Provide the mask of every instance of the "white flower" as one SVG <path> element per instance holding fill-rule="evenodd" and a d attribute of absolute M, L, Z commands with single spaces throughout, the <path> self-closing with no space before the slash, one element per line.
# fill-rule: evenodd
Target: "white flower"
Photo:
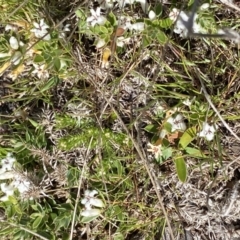
<path fill-rule="evenodd" d="M 14 190 L 17 189 L 21 195 L 29 190 L 31 184 L 24 175 L 19 173 L 15 171 L 13 171 L 13 164 L 15 163 L 16 159 L 12 157 L 10 153 L 9 152 L 4 160 L 3 158 L 1 162 L 2 166 L 0 169 L 0 180 L 12 179 L 12 182 L 8 185 L 5 183 L 0 184 L 2 192 L 6 194 L 6 195 L 1 198 L 0 197 L 0 201 L 7 201 L 9 196 L 11 196 L 14 194 Z"/>
<path fill-rule="evenodd" d="M 144 22 L 139 22 L 135 23 L 130 26 L 129 27 L 130 30 L 143 31 L 144 29 Z"/>
<path fill-rule="evenodd" d="M 10 24 L 7 24 L 5 27 L 5 31 L 12 31 L 16 32 L 17 31 L 17 27 Z"/>
<path fill-rule="evenodd" d="M 9 196 L 12 196 L 14 193 L 14 188 L 11 184 L 7 185 L 6 183 L 1 183 L 0 188 L 1 186 L 1 191 L 6 194 L 6 195 L 0 198 L 0 201 L 7 201 Z"/>
<path fill-rule="evenodd" d="M 96 49 L 102 48 L 106 43 L 104 39 L 99 39 L 96 44 Z"/>
<path fill-rule="evenodd" d="M 100 7 L 97 7 L 96 12 L 94 9 L 90 9 L 91 15 L 91 16 L 87 18 L 87 22 L 91 24 L 91 26 L 95 26 L 96 24 L 103 25 L 104 25 L 107 19 L 105 17 L 101 16 L 101 11 Z"/>
<path fill-rule="evenodd" d="M 181 114 L 178 114 L 174 117 L 169 117 L 167 121 L 169 123 L 172 125 L 171 132 L 177 131 L 175 130 L 185 131 L 187 127 L 186 126 L 186 122 L 185 124 L 184 119 L 182 115 Z"/>
<path fill-rule="evenodd" d="M 101 211 L 98 209 L 85 209 L 87 210 L 83 210 L 80 214 L 81 216 L 88 217 L 92 217 L 100 215 Z"/>
<path fill-rule="evenodd" d="M 146 145 L 150 148 L 146 150 L 149 152 L 155 153 L 154 154 L 155 158 L 158 159 L 161 155 L 162 157 L 162 148 L 161 150 L 162 146 L 160 145 L 158 145 L 156 146 L 150 143 L 149 143 Z"/>
<path fill-rule="evenodd" d="M 16 174 L 15 179 L 12 183 L 12 184 L 21 194 L 26 192 L 30 189 L 31 183 L 25 179 L 22 178 L 24 177 L 20 176 L 22 175 Z"/>
<path fill-rule="evenodd" d="M 191 106 L 192 102 L 189 98 L 186 98 L 183 102 L 183 104 L 189 107 Z"/>
<path fill-rule="evenodd" d="M 96 190 L 90 191 L 91 190 L 86 190 L 84 194 L 84 198 L 81 201 L 81 203 L 85 205 L 85 207 L 87 210 L 92 209 L 91 206 L 100 207 L 104 207 L 104 204 L 101 199 L 99 199 L 95 197 L 94 197 L 98 192 Z"/>
<path fill-rule="evenodd" d="M 34 33 L 36 38 L 43 38 L 41 37 L 46 36 L 42 39 L 46 40 L 50 40 L 51 39 L 50 34 L 46 34 L 48 33 L 49 26 L 44 22 L 44 19 L 42 19 L 41 18 L 40 23 L 33 22 L 33 24 L 35 28 L 34 29 L 30 29 L 32 30 L 30 31 Z"/>
<path fill-rule="evenodd" d="M 36 74 L 39 79 L 47 79 L 49 78 L 49 74 L 47 70 L 46 71 L 46 66 L 44 64 L 40 65 L 38 65 L 34 63 L 33 64 L 35 69 L 32 71 L 32 74 Z"/>
<path fill-rule="evenodd" d="M 116 44 L 118 47 L 122 47 L 127 43 L 128 44 L 129 43 L 131 39 L 130 38 L 126 38 L 122 36 L 120 38 L 119 36 L 116 40 Z"/>
<path fill-rule="evenodd" d="M 154 19 L 156 18 L 156 15 L 154 11 L 152 10 L 150 10 L 148 14 L 149 19 L 153 20 Z"/>
<path fill-rule="evenodd" d="M 17 39 L 13 36 L 11 36 L 9 42 L 12 49 L 17 50 L 19 48 L 19 44 Z"/>
<path fill-rule="evenodd" d="M 9 171 L 13 170 L 13 164 L 15 163 L 16 159 L 13 157 L 12 156 L 10 153 L 8 153 L 5 159 L 2 159 L 1 164 L 2 164 L 2 168 L 0 169 L 3 169 L 5 171 Z"/>
<path fill-rule="evenodd" d="M 203 137 L 207 139 L 209 141 L 213 140 L 214 136 L 214 132 L 215 133 L 217 127 L 214 125 L 212 126 L 205 122 L 203 124 L 203 128 L 201 132 L 199 133 L 198 134 L 199 137 Z"/>
<path fill-rule="evenodd" d="M 127 16 L 120 16 L 118 20 L 119 27 L 120 27 L 126 30 L 127 29 L 129 29 L 130 30 L 132 26 L 131 22 L 132 18 Z"/>
<path fill-rule="evenodd" d="M 173 8 L 171 12 L 169 13 L 169 17 L 174 23 L 178 17 L 180 10 L 179 10 L 175 8 Z"/>
<path fill-rule="evenodd" d="M 22 53 L 20 51 L 16 51 L 13 55 L 11 61 L 14 65 L 18 65 L 20 62 L 22 58 Z"/>
<path fill-rule="evenodd" d="M 209 8 L 210 7 L 209 3 L 205 3 L 203 4 L 198 8 L 201 10 L 205 10 Z"/>
<path fill-rule="evenodd" d="M 59 38 L 65 38 L 66 36 L 66 32 L 67 32 L 71 31 L 69 27 L 70 27 L 70 24 L 66 24 L 65 26 L 61 26 L 60 29 Z"/>
<path fill-rule="evenodd" d="M 187 37 L 188 33 L 188 30 L 184 24 L 185 21 L 186 23 L 189 19 L 189 14 L 186 13 L 175 8 L 173 8 L 169 15 L 169 17 L 172 21 L 176 22 L 175 23 L 173 31 L 178 34 L 182 37 Z M 196 33 L 202 32 L 206 32 L 197 22 L 198 14 L 195 14 L 194 16 L 192 30 Z"/>

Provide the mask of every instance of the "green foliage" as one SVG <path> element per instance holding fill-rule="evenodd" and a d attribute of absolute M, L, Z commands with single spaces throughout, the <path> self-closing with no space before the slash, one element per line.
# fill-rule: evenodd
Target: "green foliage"
<path fill-rule="evenodd" d="M 151 21 L 147 19 L 144 20 L 146 26 L 144 31 L 143 42 L 144 47 L 146 47 L 151 44 L 157 40 L 159 44 L 164 45 L 168 40 L 167 36 L 166 35 L 161 29 L 168 29 L 172 24 L 171 20 L 169 19 L 158 20 L 158 19 Z"/>
<path fill-rule="evenodd" d="M 184 183 L 186 181 L 187 177 L 187 168 L 184 158 L 181 156 L 177 156 L 174 161 L 177 173 L 179 180 L 183 182 Z"/>

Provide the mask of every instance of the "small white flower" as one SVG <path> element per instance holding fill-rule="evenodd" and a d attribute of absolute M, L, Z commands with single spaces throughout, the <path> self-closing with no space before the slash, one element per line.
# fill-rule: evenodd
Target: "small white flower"
<path fill-rule="evenodd" d="M 3 158 L 1 162 L 2 166 L 2 169 L 5 171 L 9 171 L 13 170 L 13 166 L 16 160 L 9 152 L 4 160 Z"/>
<path fill-rule="evenodd" d="M 183 104 L 189 107 L 191 106 L 192 102 L 189 98 L 186 98 L 183 102 Z"/>
<path fill-rule="evenodd" d="M 203 128 L 201 132 L 199 133 L 198 134 L 199 137 L 203 137 L 207 139 L 207 141 L 209 141 L 213 140 L 215 131 L 216 131 L 216 126 L 214 125 L 212 126 L 205 122 L 203 124 Z"/>
<path fill-rule="evenodd" d="M 104 25 L 107 19 L 105 17 L 101 16 L 101 11 L 100 7 L 97 7 L 96 12 L 94 9 L 90 9 L 91 15 L 91 16 L 87 18 L 87 22 L 91 24 L 91 26 L 95 26 L 96 24 L 103 25 Z"/>
<path fill-rule="evenodd" d="M 149 19 L 151 19 L 152 20 L 156 18 L 156 15 L 154 11 L 152 10 L 150 10 L 148 15 Z"/>
<path fill-rule="evenodd" d="M 21 194 L 26 192 L 29 191 L 31 184 L 30 182 L 24 179 L 23 178 L 22 176 L 17 174 L 15 177 L 15 179 L 12 183 L 12 184 Z"/>
<path fill-rule="evenodd" d="M 169 13 L 169 17 L 174 23 L 176 21 L 180 12 L 181 11 L 175 8 L 173 8 L 171 12 Z"/>
<path fill-rule="evenodd" d="M 16 173 L 12 171 L 9 171 L 5 172 L 2 168 L 0 171 L 0 180 L 5 180 L 15 178 L 13 177 L 17 174 Z"/>
<path fill-rule="evenodd" d="M 81 201 L 82 204 L 84 204 L 86 209 L 91 209 L 91 206 L 100 207 L 104 207 L 104 204 L 101 199 L 99 199 L 95 197 L 94 197 L 98 192 L 96 190 L 90 191 L 91 190 L 86 190 L 84 194 L 84 198 Z"/>
<path fill-rule="evenodd" d="M 126 30 L 127 29 L 131 30 L 132 24 L 131 25 L 132 18 L 128 16 L 120 16 L 118 20 L 119 27 L 120 27 Z"/>
<path fill-rule="evenodd" d="M 104 39 L 99 39 L 96 44 L 96 49 L 102 48 L 106 43 Z"/>
<path fill-rule="evenodd" d="M 144 30 L 144 22 L 138 22 L 133 24 L 132 24 L 129 29 L 131 30 L 142 31 Z"/>
<path fill-rule="evenodd" d="M 149 152 L 155 153 L 154 154 L 155 158 L 158 159 L 161 155 L 162 157 L 162 146 L 160 145 L 156 146 L 150 143 L 149 143 L 146 145 L 150 148 L 146 150 Z"/>
<path fill-rule="evenodd" d="M 209 8 L 210 7 L 209 3 L 205 3 L 203 4 L 199 7 L 201 11 L 202 10 L 205 10 Z"/>
<path fill-rule="evenodd" d="M 92 217 L 100 215 L 101 211 L 98 209 L 85 209 L 87 210 L 83 210 L 80 214 L 81 216 L 88 217 Z"/>
<path fill-rule="evenodd" d="M 0 184 L 1 190 L 2 192 L 6 194 L 6 195 L 0 198 L 0 201 L 7 201 L 9 196 L 12 196 L 14 193 L 14 188 L 11 184 L 7 185 L 6 183 L 2 183 Z"/>
<path fill-rule="evenodd" d="M 186 122 L 185 124 L 184 119 L 182 115 L 180 114 L 178 114 L 174 117 L 169 117 L 167 121 L 169 123 L 172 125 L 171 132 L 175 132 L 177 130 L 181 131 L 185 131 L 187 127 L 186 126 Z"/>
<path fill-rule="evenodd" d="M 16 32 L 17 31 L 17 27 L 10 24 L 7 24 L 5 27 L 5 31 L 12 31 Z"/>
<path fill-rule="evenodd" d="M 130 38 L 126 38 L 122 36 L 120 38 L 119 36 L 116 40 L 116 45 L 119 47 L 123 47 L 124 45 L 129 43 L 131 39 Z"/>
<path fill-rule="evenodd" d="M 40 79 L 47 79 L 49 78 L 49 74 L 47 70 L 46 71 L 46 66 L 44 64 L 40 65 L 38 65 L 34 63 L 33 64 L 35 69 L 32 71 L 32 74 L 38 75 L 36 76 Z"/>
<path fill-rule="evenodd" d="M 19 44 L 17 39 L 15 38 L 17 37 L 11 36 L 9 40 L 10 45 L 12 49 L 17 50 L 19 48 Z"/>
<path fill-rule="evenodd" d="M 33 24 L 35 28 L 34 29 L 30 29 L 32 30 L 30 31 L 34 33 L 36 38 L 43 38 L 41 37 L 46 36 L 42 39 L 46 40 L 50 40 L 51 39 L 50 34 L 46 34 L 48 33 L 49 26 L 44 22 L 44 19 L 42 19 L 41 18 L 40 23 L 33 22 Z"/>
<path fill-rule="evenodd" d="M 66 36 L 66 32 L 70 32 L 71 31 L 69 27 L 70 27 L 70 24 L 66 24 L 65 26 L 61 26 L 60 29 L 59 38 L 65 38 Z"/>

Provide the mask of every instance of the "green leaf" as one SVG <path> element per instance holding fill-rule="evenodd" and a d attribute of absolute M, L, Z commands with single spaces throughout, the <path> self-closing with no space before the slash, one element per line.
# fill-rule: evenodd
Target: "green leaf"
<path fill-rule="evenodd" d="M 185 150 L 188 154 L 195 157 L 206 158 L 206 155 L 202 153 L 199 149 L 188 147 L 186 147 Z"/>
<path fill-rule="evenodd" d="M 158 20 L 158 19 L 152 21 L 152 23 L 154 26 L 159 28 L 159 27 L 164 29 L 168 29 L 172 26 L 173 22 L 171 19 L 167 18 L 165 19 Z"/>
<path fill-rule="evenodd" d="M 116 17 L 111 11 L 108 15 L 108 19 L 111 25 L 113 26 L 117 26 L 117 22 Z"/>
<path fill-rule="evenodd" d="M 39 124 L 33 120 L 29 118 L 29 122 L 36 128 L 39 127 Z"/>
<path fill-rule="evenodd" d="M 186 181 L 187 177 L 187 168 L 184 158 L 182 156 L 178 156 L 180 157 L 176 158 L 174 162 L 175 162 L 175 165 L 177 173 L 179 180 L 183 182 L 184 183 Z"/>
<path fill-rule="evenodd" d="M 3 228 L 3 225 L 0 230 L 0 235 L 9 236 L 14 232 L 14 230 L 12 226 L 10 226 Z"/>
<path fill-rule="evenodd" d="M 92 221 L 98 217 L 99 215 L 91 217 L 83 217 L 81 220 L 82 223 L 88 223 Z"/>
<path fill-rule="evenodd" d="M 158 3 L 156 3 L 155 9 L 154 9 L 157 16 L 160 16 L 162 14 L 162 10 L 163 10 L 162 4 Z"/>
<path fill-rule="evenodd" d="M 194 2 L 194 0 L 189 0 L 188 5 L 188 7 L 192 5 Z"/>
<path fill-rule="evenodd" d="M 162 155 L 164 159 L 165 160 L 166 160 L 171 157 L 173 152 L 171 147 L 169 147 L 163 150 L 162 151 Z"/>
<path fill-rule="evenodd" d="M 40 63 L 44 61 L 44 57 L 40 55 L 36 55 L 34 59 L 34 63 Z"/>
<path fill-rule="evenodd" d="M 143 35 L 143 47 L 146 47 L 150 45 L 151 43 L 151 41 L 148 35 Z"/>
<path fill-rule="evenodd" d="M 184 150 L 191 142 L 192 142 L 196 135 L 196 126 L 192 127 L 186 130 L 181 137 L 179 143 Z"/>
<path fill-rule="evenodd" d="M 115 233 L 113 239 L 114 240 L 123 240 L 126 238 L 120 233 Z"/>
<path fill-rule="evenodd" d="M 162 31 L 158 30 L 157 37 L 158 42 L 163 45 L 167 43 L 168 39 L 167 37 Z"/>
<path fill-rule="evenodd" d="M 151 124 L 147 125 L 144 129 L 146 131 L 150 133 L 156 133 L 157 131 L 157 127 L 155 125 Z"/>
<path fill-rule="evenodd" d="M 59 58 L 54 58 L 53 64 L 54 62 L 54 68 L 57 70 L 55 71 L 59 71 L 61 67 L 61 62 Z"/>
<path fill-rule="evenodd" d="M 58 79 L 54 77 L 50 79 L 43 87 L 43 88 L 40 89 L 41 92 L 44 92 L 50 89 L 58 83 Z"/>
<path fill-rule="evenodd" d="M 80 19 L 83 20 L 86 18 L 84 11 L 80 9 L 79 9 L 75 11 L 76 16 Z"/>
<path fill-rule="evenodd" d="M 33 229 L 37 229 L 40 225 L 42 223 L 43 217 L 42 216 L 38 216 L 34 221 L 32 225 Z"/>

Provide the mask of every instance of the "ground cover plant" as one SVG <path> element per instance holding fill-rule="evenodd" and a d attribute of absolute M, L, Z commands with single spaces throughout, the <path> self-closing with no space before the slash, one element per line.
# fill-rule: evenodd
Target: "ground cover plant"
<path fill-rule="evenodd" d="M 152 239 L 240 239 L 239 158 L 239 41 L 239 6 L 231 1 L 162 1 L 148 0 L 48 1 L 26 0 L 22 2 L 13 0 L 1 2 L 0 55 L 0 185 L 1 189 L 0 202 L 1 215 L 0 239 L 111 239 L 115 240 Z"/>

